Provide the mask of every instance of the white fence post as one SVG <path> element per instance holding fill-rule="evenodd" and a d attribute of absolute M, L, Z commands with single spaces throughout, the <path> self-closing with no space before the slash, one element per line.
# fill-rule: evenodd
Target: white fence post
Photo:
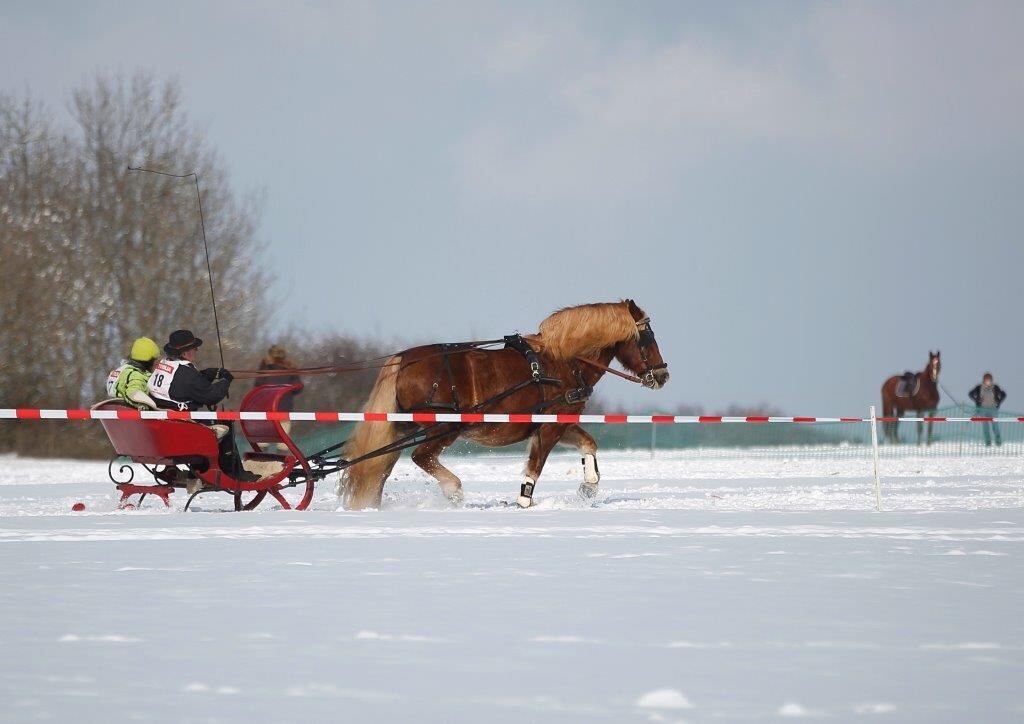
<path fill-rule="evenodd" d="M 650 455 L 650 459 L 655 459 L 657 442 L 657 424 L 652 422 L 651 425 Z"/>
<path fill-rule="evenodd" d="M 873 466 L 874 486 L 876 502 L 876 511 L 882 511 L 882 505 L 879 472 L 879 458 L 878 445 L 877 422 L 876 410 L 873 405 L 869 407 L 870 417 L 870 427 L 873 457 Z"/>

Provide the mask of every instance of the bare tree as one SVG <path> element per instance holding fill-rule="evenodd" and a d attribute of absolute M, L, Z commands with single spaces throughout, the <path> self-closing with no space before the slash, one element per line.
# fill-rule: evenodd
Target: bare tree
<path fill-rule="evenodd" d="M 31 98 L 0 97 L 0 304 L 0 327 L 4 338 L 0 361 L 0 406 L 87 406 L 101 395 L 103 380 L 136 336 L 146 335 L 162 341 L 173 328 L 188 327 L 212 341 L 215 336 L 195 188 L 188 180 L 128 172 L 129 163 L 179 173 L 200 172 L 207 232 L 228 361 L 250 356 L 249 344 L 267 316 L 264 301 L 268 280 L 258 261 L 262 248 L 255 238 L 257 211 L 253 199 L 240 200 L 230 186 L 224 165 L 182 108 L 180 89 L 175 82 L 158 83 L 147 73 L 127 77 L 100 76 L 73 92 L 70 104 L 74 127 L 59 129 L 46 109 Z M 93 431 L 84 436 L 65 436 L 67 428 L 10 423 L 0 428 L 0 447 L 27 452 L 88 452 L 100 437 Z"/>

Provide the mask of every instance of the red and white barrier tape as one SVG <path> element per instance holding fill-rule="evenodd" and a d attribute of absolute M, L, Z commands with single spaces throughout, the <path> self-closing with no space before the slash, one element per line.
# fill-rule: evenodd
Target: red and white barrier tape
<path fill-rule="evenodd" d="M 255 420 L 339 422 L 364 421 L 376 422 L 473 423 L 649 424 L 784 423 L 869 423 L 872 418 L 858 417 L 717 416 L 544 414 L 442 413 L 309 412 L 277 412 L 207 411 L 185 412 L 162 410 L 157 411 L 66 409 L 0 408 L 0 419 L 36 420 L 43 419 L 87 420 L 106 419 L 201 420 L 210 421 Z M 1024 423 L 1024 417 L 975 417 L 877 417 L 877 422 L 967 422 Z"/>

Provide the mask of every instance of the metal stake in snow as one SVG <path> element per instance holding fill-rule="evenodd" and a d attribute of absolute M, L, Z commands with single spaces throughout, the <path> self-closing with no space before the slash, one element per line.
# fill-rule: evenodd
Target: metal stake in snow
<path fill-rule="evenodd" d="M 872 446 L 873 458 L 873 464 L 874 486 L 876 501 L 876 510 L 881 512 L 882 508 L 879 472 L 879 459 L 878 446 L 877 419 L 875 407 L 873 405 L 869 407 L 870 419 L 870 425 Z"/>

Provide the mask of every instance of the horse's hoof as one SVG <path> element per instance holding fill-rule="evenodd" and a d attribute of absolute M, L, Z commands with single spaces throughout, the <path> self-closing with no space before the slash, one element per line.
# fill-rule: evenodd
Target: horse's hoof
<path fill-rule="evenodd" d="M 578 489 L 578 493 L 579 497 L 585 500 L 590 500 L 597 496 L 598 489 L 598 485 L 591 485 L 587 483 L 582 483 Z"/>
<path fill-rule="evenodd" d="M 517 503 L 518 507 L 524 509 L 529 508 L 533 505 L 533 501 L 531 497 L 520 495 L 517 499 Z"/>
<path fill-rule="evenodd" d="M 461 489 L 456 491 L 449 495 L 445 495 L 451 507 L 462 507 L 464 503 L 464 494 Z"/>

